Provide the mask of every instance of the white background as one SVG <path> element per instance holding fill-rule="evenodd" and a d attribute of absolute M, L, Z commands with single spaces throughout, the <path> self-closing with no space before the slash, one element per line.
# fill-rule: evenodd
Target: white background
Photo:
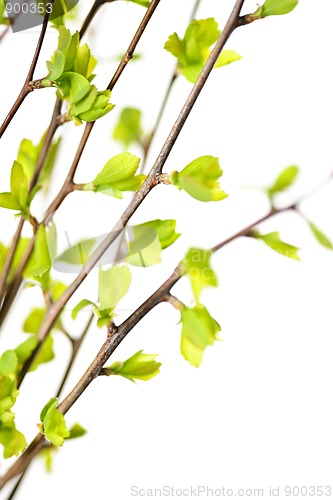
<path fill-rule="evenodd" d="M 55 457 L 53 475 L 47 475 L 41 460 L 35 461 L 16 499 L 97 498 L 131 499 L 130 487 L 151 488 L 207 485 L 213 488 L 265 488 L 281 485 L 280 499 L 285 485 L 328 485 L 333 483 L 332 384 L 332 305 L 333 255 L 315 242 L 303 220 L 294 214 L 280 215 L 259 227 L 264 232 L 279 230 L 283 239 L 300 247 L 301 264 L 283 257 L 256 241 L 240 238 L 213 256 L 213 266 L 219 277 L 219 288 L 204 291 L 202 301 L 222 326 L 222 341 L 206 351 L 201 368 L 195 369 L 182 359 L 179 350 L 180 333 L 179 314 L 168 304 L 159 305 L 129 334 L 112 358 L 123 360 L 140 349 L 157 353 L 163 364 L 160 375 L 151 381 L 134 385 L 121 378 L 101 378 L 94 382 L 65 418 L 70 425 L 78 420 L 90 432 L 83 438 L 66 444 Z M 134 224 L 156 218 L 176 218 L 182 237 L 164 253 L 163 263 L 155 268 L 133 270 L 133 282 L 128 296 L 122 301 L 119 322 L 146 299 L 170 274 L 189 246 L 210 247 L 265 214 L 269 207 L 264 194 L 250 186 L 270 184 L 285 166 L 298 163 L 302 171 L 297 184 L 278 200 L 282 206 L 320 184 L 332 169 L 332 4 L 331 0 L 303 1 L 290 15 L 268 19 L 237 30 L 226 46 L 242 54 L 243 60 L 213 72 L 165 167 L 165 171 L 178 170 L 202 154 L 219 156 L 224 173 L 221 184 L 230 197 L 219 203 L 202 204 L 171 187 L 157 186 L 133 217 Z M 122 149 L 110 139 L 120 109 L 126 105 L 142 108 L 146 131 L 152 127 L 174 65 L 173 57 L 162 49 L 165 41 L 174 30 L 183 35 L 194 0 L 162 0 L 139 46 L 142 59 L 129 65 L 111 96 L 117 108 L 96 124 L 78 170 L 76 182 L 90 182 L 108 159 Z M 118 1 L 102 8 L 87 38 L 99 63 L 96 82 L 100 89 L 106 86 L 116 67 L 116 57 L 125 51 L 145 10 L 138 6 Z M 62 245 L 66 230 L 74 240 L 108 232 L 130 199 L 129 195 L 122 201 L 91 193 L 75 193 L 65 201 L 56 218 Z M 0 144 L 1 173 L 0 191 L 8 190 L 10 169 L 22 136 L 38 141 L 47 126 L 54 102 L 53 89 L 31 93 L 14 119 Z M 56 335 L 57 360 L 41 368 L 26 379 L 16 408 L 17 425 L 30 439 L 35 435 L 40 409 L 53 394 L 69 353 L 66 339 Z M 1 121 L 21 89 L 40 30 L 34 29 L 7 37 L 1 45 L 0 114 Z M 24 338 L 20 326 L 33 305 L 43 305 L 37 289 L 24 293 L 2 330 L 2 348 L 13 347 Z M 170 102 L 147 162 L 150 168 L 192 86 L 180 76 L 173 89 Z M 333 239 L 331 184 L 301 205 L 305 214 Z M 66 132 L 50 199 L 61 185 L 72 160 L 83 128 L 69 124 L 59 132 Z M 104 339 L 105 332 L 93 327 L 64 391 L 68 392 L 83 373 Z M 97 292 L 95 272 L 67 306 L 66 325 L 75 334 L 85 322 L 88 314 L 83 312 L 75 324 L 70 319 L 70 309 L 82 298 L 96 299 Z M 234 1 L 203 0 L 197 18 L 215 17 L 222 29 Z M 49 29 L 35 77 L 45 76 L 45 63 L 57 44 L 56 32 Z M 1 241 L 9 242 L 16 223 L 13 216 L 1 210 Z M 190 306 L 192 297 L 186 278 L 172 292 Z M 80 1 L 80 20 L 87 13 L 90 2 Z M 35 213 L 40 216 L 48 198 L 35 204 Z M 254 11 L 257 3 L 247 0 L 243 13 Z M 69 281 L 75 276 L 60 274 L 57 278 Z M 134 146 L 130 152 L 141 154 Z"/>

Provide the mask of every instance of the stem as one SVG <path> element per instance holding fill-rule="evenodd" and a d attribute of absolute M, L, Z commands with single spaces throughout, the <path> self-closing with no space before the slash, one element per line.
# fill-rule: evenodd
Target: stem
<path fill-rule="evenodd" d="M 94 317 L 94 314 L 91 314 L 81 334 L 78 339 L 74 340 L 72 347 L 72 353 L 65 372 L 57 391 L 56 396 L 58 399 L 60 395 L 67 380 L 72 368 L 78 354 L 80 348 L 88 332 Z"/>
<path fill-rule="evenodd" d="M 0 128 L 0 139 L 4 133 L 26 97 L 33 89 L 28 84 L 33 80 L 33 76 L 44 40 L 50 13 L 46 12 L 45 14 L 41 31 L 35 52 L 25 81 L 21 91 L 18 96 L 15 102 L 4 121 Z M 49 1 L 53 4 L 54 0 Z"/>
<path fill-rule="evenodd" d="M 100 7 L 106 3 L 110 3 L 116 1 L 114 0 L 95 0 L 94 4 L 92 5 L 91 9 L 88 14 L 84 21 L 80 31 L 80 39 L 82 38 L 92 21 Z"/>

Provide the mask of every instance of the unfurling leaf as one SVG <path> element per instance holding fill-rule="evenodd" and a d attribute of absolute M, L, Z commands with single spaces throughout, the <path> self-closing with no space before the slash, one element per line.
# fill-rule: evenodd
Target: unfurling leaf
<path fill-rule="evenodd" d="M 298 5 L 298 0 L 266 0 L 262 6 L 257 9 L 257 11 L 252 15 L 255 17 L 262 18 L 267 17 L 273 15 L 281 15 L 286 14 L 292 11 Z"/>
<path fill-rule="evenodd" d="M 283 191 L 290 187 L 295 181 L 299 173 L 299 167 L 295 165 L 292 165 L 283 170 L 279 175 L 271 186 L 267 190 L 268 195 L 272 198 L 274 195 Z"/>
<path fill-rule="evenodd" d="M 70 432 L 67 427 L 65 421 L 63 414 L 57 409 L 57 404 L 58 400 L 55 398 L 51 398 L 49 402 L 45 406 L 42 411 L 40 417 L 42 424 L 42 431 L 46 437 L 53 445 L 58 446 L 62 446 L 64 442 L 64 439 L 70 437 Z"/>
<path fill-rule="evenodd" d="M 146 228 L 152 229 L 156 231 L 160 243 L 161 249 L 166 249 L 171 245 L 179 238 L 180 234 L 176 232 L 176 220 L 169 219 L 165 220 L 156 219 L 156 220 L 149 221 L 145 223 L 134 226 L 132 228 L 134 231 Z"/>
<path fill-rule="evenodd" d="M 119 118 L 113 133 L 113 138 L 123 143 L 126 149 L 131 143 L 140 142 L 142 136 L 141 115 L 141 111 L 138 109 L 128 107 L 123 109 L 120 114 Z"/>
<path fill-rule="evenodd" d="M 300 261 L 297 251 L 298 253 L 299 248 L 289 244 L 282 241 L 281 240 L 278 232 L 274 232 L 263 235 L 253 230 L 251 236 L 264 242 L 268 246 L 275 251 L 289 258 Z"/>
<path fill-rule="evenodd" d="M 102 374 L 107 375 L 119 375 L 132 381 L 139 380 L 147 381 L 154 377 L 159 373 L 161 364 L 155 360 L 157 356 L 156 354 L 144 354 L 142 350 L 141 350 L 124 362 L 115 361 L 110 367 L 103 369 Z"/>
<path fill-rule="evenodd" d="M 79 35 L 77 31 L 73 36 L 63 25 L 58 27 L 59 34 L 58 47 L 52 58 L 48 63 L 49 75 L 41 82 L 41 86 L 47 87 L 54 86 L 58 89 L 57 94 L 60 99 L 65 100 L 69 102 L 68 118 L 73 119 L 76 124 L 82 124 L 83 121 L 89 122 L 94 121 L 103 116 L 113 109 L 114 105 L 108 102 L 112 93 L 108 90 L 100 91 L 91 83 L 94 77 L 92 73 L 96 65 L 96 60 L 91 54 L 88 45 L 79 46 Z"/>
<path fill-rule="evenodd" d="M 198 368 L 202 362 L 204 350 L 215 342 L 215 340 L 219 340 L 218 334 L 221 330 L 220 326 L 203 305 L 199 304 L 192 308 L 185 307 L 181 309 L 181 320 L 182 324 L 181 341 L 181 352 L 184 358 L 192 365 Z"/>
<path fill-rule="evenodd" d="M 333 250 L 333 245 L 331 241 L 329 239 L 316 225 L 309 221 L 308 220 L 309 228 L 310 228 L 312 233 L 316 239 L 321 245 L 330 250 Z"/>
<path fill-rule="evenodd" d="M 136 191 L 141 185 L 145 178 L 145 175 L 135 175 L 136 172 L 139 166 L 140 159 L 128 152 L 124 152 L 113 157 L 107 162 L 102 170 L 92 182 L 85 184 L 84 190 L 92 190 L 96 192 L 102 192 L 105 194 L 119 198 L 122 198 L 122 191 Z"/>
<path fill-rule="evenodd" d="M 181 172 L 173 171 L 170 176 L 171 182 L 180 189 L 184 189 L 187 193 L 197 200 L 205 202 L 222 200 L 228 196 L 225 192 L 221 190 L 218 182 L 218 179 L 222 176 L 223 172 L 220 166 L 218 158 L 210 156 L 201 156 L 186 166 Z"/>
<path fill-rule="evenodd" d="M 185 273 L 189 276 L 196 302 L 199 302 L 200 295 L 203 289 L 208 286 L 217 287 L 217 277 L 210 264 L 212 253 L 210 250 L 204 250 L 196 248 L 191 248 L 187 253 L 182 263 Z"/>
<path fill-rule="evenodd" d="M 220 34 L 217 22 L 212 18 L 200 20 L 193 20 L 189 25 L 182 40 L 176 33 L 171 35 L 165 44 L 164 48 L 177 58 L 179 71 L 192 83 L 195 83 L 209 55 L 211 46 L 216 42 Z M 241 57 L 236 51 L 224 50 L 215 66 L 217 68 L 241 59 Z"/>

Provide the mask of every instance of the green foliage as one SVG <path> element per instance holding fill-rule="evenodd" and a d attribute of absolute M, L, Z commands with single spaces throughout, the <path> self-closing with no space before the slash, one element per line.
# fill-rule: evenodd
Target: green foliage
<path fill-rule="evenodd" d="M 14 161 L 11 171 L 10 184 L 11 192 L 0 193 L 0 206 L 7 209 L 18 210 L 21 214 L 26 215 L 28 212 L 28 179 L 25 173 L 21 164 L 16 161 Z"/>
<path fill-rule="evenodd" d="M 55 86 L 58 90 L 57 94 L 60 99 L 68 101 L 69 105 L 68 115 L 68 119 L 74 119 L 75 124 L 80 124 L 84 121 L 89 122 L 94 121 L 103 116 L 113 109 L 114 105 L 109 103 L 111 94 L 110 90 L 100 91 L 90 82 L 94 79 L 93 71 L 96 65 L 96 60 L 91 54 L 88 45 L 79 46 L 79 33 L 77 32 L 73 35 L 63 26 L 58 26 L 59 33 L 58 46 L 51 60 L 47 64 L 49 72 L 46 78 L 42 81 L 41 85 L 45 87 Z"/>
<path fill-rule="evenodd" d="M 87 430 L 82 427 L 79 423 L 75 423 L 69 430 L 69 435 L 67 439 L 75 439 L 81 437 L 87 433 Z"/>
<path fill-rule="evenodd" d="M 297 251 L 298 253 L 299 248 L 289 244 L 281 241 L 280 236 L 278 232 L 274 232 L 263 235 L 256 231 L 253 231 L 251 236 L 264 242 L 268 246 L 275 251 L 289 258 L 300 261 Z"/>
<path fill-rule="evenodd" d="M 33 252 L 24 271 L 24 277 L 36 279 L 41 278 L 50 270 L 56 249 L 56 238 L 55 225 L 48 228 L 43 224 L 38 226 L 38 228 Z"/>
<path fill-rule="evenodd" d="M 98 305 L 86 299 L 81 300 L 73 310 L 72 313 L 72 319 L 76 319 L 79 311 L 92 304 L 94 312 L 98 318 L 97 325 L 100 327 L 107 326 L 113 318 L 115 310 L 119 302 L 128 292 L 131 282 L 131 273 L 127 265 L 118 265 L 104 271 L 100 268 L 99 271 L 98 292 L 99 300 Z"/>
<path fill-rule="evenodd" d="M 3 455 L 5 459 L 16 456 L 26 448 L 26 440 L 23 434 L 16 429 L 15 420 L 15 415 L 11 410 L 15 403 L 19 393 L 17 389 L 16 373 L 18 365 L 18 358 L 15 352 L 11 350 L 7 350 L 2 355 L 0 359 L 0 442 L 3 447 Z"/>
<path fill-rule="evenodd" d="M 5 16 L 6 10 L 4 0 L 0 0 L 0 25 L 8 25 L 9 23 L 8 17 Z"/>
<path fill-rule="evenodd" d="M 147 228 L 156 231 L 159 241 L 162 250 L 167 248 L 173 244 L 180 236 L 180 233 L 176 233 L 176 220 L 170 219 L 163 220 L 159 219 L 155 219 L 135 226 L 133 226 L 133 230 L 138 232 Z"/>
<path fill-rule="evenodd" d="M 178 69 L 191 83 L 195 83 L 209 55 L 211 46 L 216 42 L 219 37 L 220 33 L 217 22 L 212 18 L 200 20 L 193 20 L 189 25 L 183 39 L 182 39 L 175 33 L 170 36 L 164 47 L 168 51 L 176 57 L 178 61 Z M 229 50 L 224 50 L 214 67 L 220 67 L 242 58 L 237 52 Z"/>
<path fill-rule="evenodd" d="M 182 332 L 181 333 L 181 352 L 184 358 L 192 365 L 198 368 L 202 362 L 204 350 L 215 342 L 215 340 L 219 340 L 218 332 L 221 330 L 220 326 L 203 305 L 199 304 L 192 308 L 184 307 L 181 311 Z"/>
<path fill-rule="evenodd" d="M 127 242 L 128 253 L 123 259 L 129 264 L 133 266 L 144 267 L 149 267 L 158 264 L 162 261 L 162 250 L 168 247 L 176 241 L 180 235 L 175 231 L 176 227 L 176 220 L 161 220 L 154 220 L 128 228 L 128 232 L 130 236 Z"/>
<path fill-rule="evenodd" d="M 201 156 L 186 166 L 181 172 L 173 171 L 170 176 L 171 182 L 180 189 L 184 189 L 189 195 L 198 200 L 204 202 L 221 200 L 227 197 L 227 194 L 221 190 L 217 180 L 222 176 L 223 172 L 220 166 L 218 158 L 210 156 Z"/>
<path fill-rule="evenodd" d="M 191 248 L 187 253 L 182 263 L 185 273 L 189 276 L 196 302 L 198 303 L 202 291 L 205 287 L 210 286 L 216 287 L 218 284 L 216 275 L 210 264 L 212 253 L 210 250 L 205 250 L 197 248 Z"/>
<path fill-rule="evenodd" d="M 23 326 L 23 331 L 27 333 L 30 333 L 37 334 L 44 319 L 46 313 L 45 308 L 33 308 L 25 320 Z"/>
<path fill-rule="evenodd" d="M 298 0 L 266 0 L 262 6 L 257 9 L 253 16 L 259 18 L 264 18 L 273 15 L 281 15 L 286 14 L 292 11 L 298 5 Z"/>
<path fill-rule="evenodd" d="M 40 427 L 41 432 L 44 433 L 46 438 L 55 446 L 62 446 L 64 442 L 64 439 L 70 437 L 70 432 L 67 427 L 65 421 L 63 414 L 57 409 L 57 405 L 58 401 L 56 398 L 51 398 L 49 402 L 45 405 L 40 415 L 40 417 L 42 424 Z"/>
<path fill-rule="evenodd" d="M 119 375 L 133 382 L 136 380 L 141 380 L 146 381 L 151 379 L 159 373 L 161 364 L 155 360 L 157 356 L 156 354 L 144 354 L 142 349 L 134 355 L 123 362 L 117 361 L 113 363 L 110 367 L 104 368 L 102 373 L 106 375 Z"/>
<path fill-rule="evenodd" d="M 140 159 L 128 152 L 124 152 L 113 157 L 106 163 L 102 170 L 93 181 L 84 185 L 84 190 L 90 190 L 118 198 L 122 198 L 122 191 L 135 191 L 140 188 L 145 178 L 145 175 L 135 175 L 139 165 Z"/>
<path fill-rule="evenodd" d="M 319 243 L 323 246 L 329 250 L 333 250 L 333 245 L 331 241 L 329 239 L 316 225 L 309 221 L 308 220 L 308 224 L 311 231 L 318 243 Z"/>
<path fill-rule="evenodd" d="M 115 128 L 113 134 L 113 138 L 121 142 L 126 149 L 131 143 L 140 143 L 142 139 L 142 128 L 141 121 L 142 115 L 139 109 L 127 107 L 122 110 Z"/>
<path fill-rule="evenodd" d="M 148 0 L 129 0 L 127 1 L 131 1 L 131 2 L 142 6 L 148 8 L 150 4 L 150 1 Z"/>
<path fill-rule="evenodd" d="M 291 186 L 295 181 L 299 173 L 299 167 L 295 165 L 292 165 L 283 170 L 279 175 L 271 186 L 267 188 L 267 192 L 270 198 L 279 193 L 285 190 Z"/>

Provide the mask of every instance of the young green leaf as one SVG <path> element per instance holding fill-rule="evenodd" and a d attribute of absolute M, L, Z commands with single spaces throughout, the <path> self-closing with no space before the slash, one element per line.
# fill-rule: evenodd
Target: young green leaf
<path fill-rule="evenodd" d="M 292 165 L 283 170 L 279 175 L 271 186 L 267 190 L 268 196 L 272 197 L 276 194 L 285 190 L 291 186 L 295 181 L 299 173 L 299 167 L 295 165 Z"/>
<path fill-rule="evenodd" d="M 144 7 L 148 8 L 150 4 L 150 0 L 127 0 L 130 1 L 133 3 L 135 3 Z"/>
<path fill-rule="evenodd" d="M 257 9 L 253 16 L 262 18 L 267 17 L 273 15 L 281 15 L 286 14 L 292 11 L 298 5 L 298 0 L 266 0 L 262 6 Z"/>
<path fill-rule="evenodd" d="M 196 302 L 198 303 L 202 291 L 205 287 L 210 286 L 216 287 L 218 284 L 217 277 L 210 264 L 212 253 L 210 250 L 204 250 L 196 248 L 191 248 L 187 253 L 182 263 L 185 273 L 189 276 Z"/>
<path fill-rule="evenodd" d="M 28 195 L 28 179 L 23 170 L 22 166 L 16 161 L 14 161 L 11 171 L 11 177 L 10 181 L 11 187 L 11 191 L 12 195 L 15 199 L 23 211 L 25 211 L 27 207 Z"/>
<path fill-rule="evenodd" d="M 30 333 L 37 334 L 44 319 L 46 313 L 45 308 L 33 308 L 25 320 L 23 326 L 23 331 L 27 333 Z"/>
<path fill-rule="evenodd" d="M 46 230 L 45 225 L 40 225 L 37 231 L 35 244 L 33 252 L 28 262 L 24 272 L 24 278 L 32 278 L 41 277 L 50 270 L 55 253 L 56 239 L 55 226 L 52 226 Z"/>
<path fill-rule="evenodd" d="M 75 423 L 69 430 L 69 434 L 70 433 L 67 439 L 75 439 L 81 437 L 87 433 L 87 430 L 82 427 L 79 423 Z"/>
<path fill-rule="evenodd" d="M 186 166 L 181 172 L 173 171 L 170 176 L 171 182 L 180 189 L 183 189 L 194 198 L 200 201 L 206 202 L 211 201 L 220 201 L 228 196 L 225 192 L 221 190 L 218 182 L 218 179 L 222 176 L 223 172 L 220 166 L 218 158 L 210 156 L 201 156 Z"/>
<path fill-rule="evenodd" d="M 17 367 L 18 363 L 18 359 L 16 354 L 15 351 L 11 350 L 6 350 L 2 355 L 0 359 L 0 376 L 6 375 L 7 376 L 13 374 L 15 374 Z"/>
<path fill-rule="evenodd" d="M 6 459 L 17 456 L 26 448 L 27 444 L 25 437 L 21 432 L 16 429 L 14 422 L 4 425 L 0 426 L 0 442 L 4 448 L 3 453 L 3 457 Z"/>
<path fill-rule="evenodd" d="M 180 233 L 176 233 L 176 220 L 169 219 L 165 220 L 156 219 L 132 227 L 134 234 L 142 229 L 148 228 L 156 231 L 160 243 L 161 249 L 166 249 L 171 245 L 180 237 Z"/>
<path fill-rule="evenodd" d="M 184 307 L 181 311 L 182 332 L 181 335 L 181 352 L 184 358 L 192 365 L 198 368 L 202 362 L 204 350 L 215 342 L 215 340 L 219 340 L 218 334 L 221 330 L 220 326 L 203 305 L 199 304 L 192 308 Z"/>
<path fill-rule="evenodd" d="M 100 267 L 99 272 L 98 292 L 99 294 L 99 309 L 102 310 L 110 309 L 114 310 L 120 301 L 128 292 L 131 282 L 131 273 L 127 265 L 118 265 L 104 271 Z"/>
<path fill-rule="evenodd" d="M 19 203 L 10 192 L 2 192 L 4 193 L 0 193 L 0 207 L 13 210 L 20 210 L 21 208 L 20 204 Z"/>
<path fill-rule="evenodd" d="M 171 35 L 165 44 L 164 48 L 177 58 L 179 71 L 192 83 L 195 83 L 209 55 L 211 46 L 216 42 L 220 34 L 217 22 L 212 18 L 200 20 L 192 20 L 186 31 L 183 40 L 175 33 Z M 224 51 L 215 67 L 220 67 L 240 59 L 242 57 L 234 51 Z"/>
<path fill-rule="evenodd" d="M 57 404 L 58 400 L 55 398 L 51 398 L 51 400 L 46 404 L 41 413 L 40 418 L 43 425 L 43 431 L 46 437 L 53 445 L 58 446 L 62 446 L 64 442 L 64 439 L 70 437 L 70 432 L 67 427 L 65 421 L 63 414 L 57 409 Z"/>
<path fill-rule="evenodd" d="M 275 251 L 289 258 L 300 261 L 297 251 L 298 253 L 299 248 L 289 244 L 281 241 L 280 236 L 278 232 L 274 232 L 263 235 L 255 231 L 254 231 L 251 236 L 264 242 L 268 246 Z"/>
<path fill-rule="evenodd" d="M 309 228 L 316 239 L 321 245 L 330 250 L 333 250 L 333 245 L 331 241 L 329 239 L 316 225 L 309 221 L 308 222 Z"/>
<path fill-rule="evenodd" d="M 53 360 L 55 357 L 53 346 L 54 341 L 51 335 L 49 335 L 43 343 L 43 344 L 36 357 L 31 365 L 29 369 L 30 372 L 34 371 L 42 364 L 47 363 Z"/>
<path fill-rule="evenodd" d="M 104 369 L 102 373 L 106 375 L 119 375 L 133 382 L 136 380 L 142 380 L 147 381 L 154 377 L 159 373 L 161 364 L 155 360 L 157 356 L 156 354 L 144 354 L 142 349 L 134 355 L 123 362 L 116 361 L 109 367 Z"/>
<path fill-rule="evenodd" d="M 139 158 L 132 154 L 127 152 L 124 152 L 113 157 L 107 162 L 102 170 L 97 176 L 93 182 L 96 187 L 103 186 L 113 186 L 120 182 L 128 179 L 134 176 L 139 166 L 140 160 Z"/>
<path fill-rule="evenodd" d="M 130 144 L 137 142 L 140 143 L 142 136 L 141 111 L 138 109 L 127 107 L 122 110 L 120 114 L 119 118 L 113 133 L 113 138 L 123 143 L 126 149 Z"/>
<path fill-rule="evenodd" d="M 79 312 L 84 308 L 88 306 L 95 306 L 95 304 L 91 301 L 87 299 L 83 299 L 76 305 L 72 311 L 71 316 L 74 321 L 76 319 Z"/>

